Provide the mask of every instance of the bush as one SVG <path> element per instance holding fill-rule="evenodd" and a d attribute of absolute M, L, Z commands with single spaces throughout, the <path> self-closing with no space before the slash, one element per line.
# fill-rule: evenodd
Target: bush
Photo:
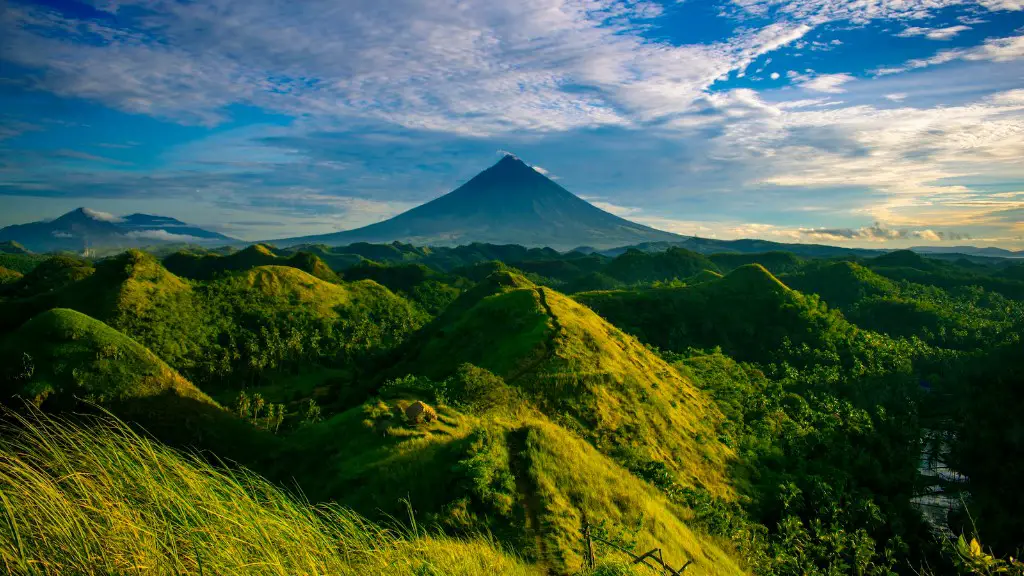
<path fill-rule="evenodd" d="M 508 386 L 503 379 L 487 370 L 468 363 L 460 364 L 455 373 L 445 381 L 445 387 L 453 402 L 459 407 L 468 412 L 479 414 L 499 410 L 507 410 L 513 407 L 517 400 L 513 389 Z"/>

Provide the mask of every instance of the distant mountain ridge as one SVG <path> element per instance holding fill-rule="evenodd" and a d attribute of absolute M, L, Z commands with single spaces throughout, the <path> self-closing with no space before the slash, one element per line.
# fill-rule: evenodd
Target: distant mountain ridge
<path fill-rule="evenodd" d="M 82 207 L 49 221 L 41 221 L 10 226 L 0 229 L 0 243 L 12 242 L 34 252 L 67 251 L 81 252 L 92 249 L 113 248 L 129 248 L 156 244 L 177 243 L 225 243 L 237 240 L 222 234 L 206 230 L 169 217 L 136 213 L 120 217 Z"/>
<path fill-rule="evenodd" d="M 1024 250 L 1009 250 L 1001 248 L 993 247 L 955 246 L 950 247 L 938 246 L 916 246 L 909 249 L 913 251 L 925 254 L 961 254 L 975 256 L 983 256 L 1005 258 L 1024 258 Z"/>
<path fill-rule="evenodd" d="M 568 250 L 583 244 L 602 249 L 646 242 L 679 241 L 686 237 L 638 224 L 606 212 L 575 195 L 512 155 L 507 156 L 450 193 L 384 221 L 353 230 L 321 235 L 282 239 L 270 242 L 282 246 L 311 243 L 337 246 L 359 242 L 386 243 L 397 241 L 419 245 L 452 246 L 471 243 L 512 244 Z"/>

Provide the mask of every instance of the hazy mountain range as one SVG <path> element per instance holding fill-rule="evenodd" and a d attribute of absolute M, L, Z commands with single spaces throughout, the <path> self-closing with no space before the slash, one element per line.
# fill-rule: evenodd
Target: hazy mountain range
<path fill-rule="evenodd" d="M 144 214 L 136 214 L 120 217 L 86 208 L 78 208 L 55 219 L 10 226 L 0 229 L 0 241 L 14 241 L 35 252 L 62 251 L 80 252 L 92 249 L 107 248 L 126 248 L 158 244 L 175 243 L 221 244 L 238 241 L 233 238 L 197 227 L 169 217 Z"/>
<path fill-rule="evenodd" d="M 267 241 L 281 247 L 315 244 L 341 246 L 359 242 L 374 243 L 402 242 L 419 246 L 456 246 L 474 243 L 507 244 L 601 253 L 613 257 L 632 247 L 651 252 L 679 247 L 701 253 L 789 251 L 809 258 L 853 254 L 869 257 L 888 250 L 853 248 L 811 244 L 789 244 L 756 239 L 720 240 L 684 236 L 648 227 L 611 214 L 577 196 L 510 154 L 453 191 L 384 221 L 348 231 Z M 81 207 L 56 219 L 0 228 L 0 242 L 14 241 L 35 252 L 122 248 L 164 244 L 196 244 L 217 245 L 243 243 L 236 239 L 164 216 L 137 214 L 120 217 Z M 974 257 L 1024 258 L 1024 252 L 997 248 L 921 246 L 911 250 L 932 254 L 962 254 Z"/>

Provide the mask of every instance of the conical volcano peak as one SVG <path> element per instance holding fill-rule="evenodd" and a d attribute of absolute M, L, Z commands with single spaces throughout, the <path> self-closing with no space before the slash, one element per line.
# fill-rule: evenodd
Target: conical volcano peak
<path fill-rule="evenodd" d="M 322 243 L 336 245 L 354 242 L 402 242 L 425 245 L 455 245 L 476 242 L 549 247 L 565 251 L 581 244 L 604 248 L 656 241 L 679 241 L 682 237 L 628 221 L 602 210 L 573 194 L 538 170 L 512 154 L 507 155 L 451 192 L 390 219 L 355 230 L 327 235 L 277 240 L 278 246 L 305 243 Z"/>
<path fill-rule="evenodd" d="M 512 154 L 506 154 L 504 157 L 491 167 L 488 171 L 497 171 L 504 175 L 513 174 L 527 175 L 534 174 L 539 174 L 536 170 L 516 156 Z"/>

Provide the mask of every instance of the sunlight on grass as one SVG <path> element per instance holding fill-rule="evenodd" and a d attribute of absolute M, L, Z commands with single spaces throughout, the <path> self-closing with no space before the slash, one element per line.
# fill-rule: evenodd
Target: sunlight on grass
<path fill-rule="evenodd" d="M 8 421 L 0 436 L 0 494 L 3 511 L 0 527 L 0 561 L 11 574 L 124 574 L 128 573 L 251 574 L 530 574 L 537 573 L 484 540 L 466 541 L 399 529 L 389 530 L 371 524 L 351 511 L 335 506 L 311 506 L 288 495 L 251 473 L 214 468 L 194 456 L 184 455 L 137 434 L 118 421 L 106 418 L 90 419 L 85 426 L 38 413 L 22 416 L 7 412 Z"/>

